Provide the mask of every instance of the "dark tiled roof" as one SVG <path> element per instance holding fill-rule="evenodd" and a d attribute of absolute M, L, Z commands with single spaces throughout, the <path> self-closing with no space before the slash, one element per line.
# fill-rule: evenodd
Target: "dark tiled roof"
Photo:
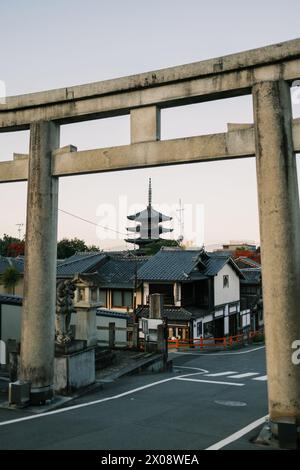
<path fill-rule="evenodd" d="M 244 284 L 259 284 L 261 280 L 261 269 L 259 268 L 248 268 L 246 269 L 241 269 L 245 279 L 241 281 Z"/>
<path fill-rule="evenodd" d="M 184 281 L 189 279 L 189 276 L 193 269 L 199 261 L 201 251 L 174 249 L 161 249 L 157 254 L 150 258 L 148 262 L 143 265 L 138 271 L 138 279 L 158 281 L 160 280 L 173 281 Z"/>
<path fill-rule="evenodd" d="M 139 269 L 149 259 L 140 257 L 130 258 L 112 257 L 98 268 L 98 275 L 101 286 L 105 287 L 124 288 L 133 288 L 134 286 L 135 268 Z"/>
<path fill-rule="evenodd" d="M 205 263 L 206 266 L 205 273 L 208 276 L 215 276 L 223 267 L 228 261 L 231 258 L 227 255 L 225 255 L 221 256 L 220 254 L 214 255 L 216 254 L 209 254 L 209 255 Z"/>
<path fill-rule="evenodd" d="M 82 273 L 78 275 L 79 276 L 74 278 L 74 279 L 83 281 L 94 286 L 99 286 L 100 282 L 101 284 L 101 279 L 97 272 L 92 272 L 90 273 Z"/>
<path fill-rule="evenodd" d="M 125 319 L 129 320 L 131 318 L 129 314 L 121 312 L 111 310 L 101 309 L 97 309 L 96 314 L 99 316 L 108 317 L 113 318 L 113 317 Z"/>
<path fill-rule="evenodd" d="M 168 221 L 172 220 L 172 217 L 166 215 L 161 213 L 156 210 L 151 206 L 150 207 L 148 206 L 147 208 L 135 214 L 126 217 L 130 220 L 135 220 L 149 224 L 148 223 L 149 217 L 151 220 L 151 225 L 156 225 L 160 222 Z"/>
<path fill-rule="evenodd" d="M 22 305 L 23 298 L 19 296 L 14 295 L 2 294 L 0 296 L 0 304 L 5 304 L 18 305 Z"/>
<path fill-rule="evenodd" d="M 24 258 L 20 258 L 18 257 L 14 258 L 10 257 L 4 257 L 0 256 L 0 274 L 4 272 L 8 267 L 12 267 L 16 268 L 19 272 L 21 274 L 25 273 L 24 272 Z"/>
<path fill-rule="evenodd" d="M 104 260 L 106 256 L 101 252 L 85 253 L 85 256 L 81 255 L 74 255 L 74 257 L 69 258 L 66 262 L 62 263 L 57 266 L 57 277 L 73 277 L 76 273 L 80 274 L 91 271 L 100 261 Z"/>
<path fill-rule="evenodd" d="M 87 257 L 88 256 L 98 255 L 100 253 L 104 253 L 100 251 L 96 251 L 94 252 L 77 252 L 73 255 L 69 257 L 64 260 L 63 259 L 63 263 L 71 262 L 72 261 L 76 261 Z"/>
<path fill-rule="evenodd" d="M 189 306 L 185 308 L 187 309 L 187 310 L 191 315 L 193 319 L 202 318 L 205 316 L 212 314 L 214 312 L 214 308 L 213 310 L 205 309 L 193 306 Z"/>
<path fill-rule="evenodd" d="M 187 281 L 205 279 L 209 277 L 214 276 L 222 269 L 225 264 L 229 263 L 239 276 L 243 277 L 242 273 L 229 256 L 218 253 L 208 253 L 203 250 L 162 249 L 138 270 L 138 278 L 147 281 Z"/>
<path fill-rule="evenodd" d="M 235 259 L 235 262 L 240 269 L 255 268 L 260 268 L 261 266 L 259 263 L 249 258 L 245 257 L 239 257 Z"/>
<path fill-rule="evenodd" d="M 62 262 L 66 262 L 78 260 L 86 257 L 90 255 L 99 255 L 100 253 L 109 257 L 111 256 L 116 257 L 120 257 L 125 258 L 133 256 L 130 252 L 126 251 L 106 251 L 100 250 L 102 251 L 81 252 L 77 252 L 73 255 Z"/>
<path fill-rule="evenodd" d="M 169 321 L 188 321 L 192 318 L 192 314 L 188 311 L 182 307 L 164 307 L 164 313 Z M 140 317 L 148 318 L 149 316 L 149 307 L 147 306 L 141 306 L 137 308 L 137 317 L 142 318 Z"/>

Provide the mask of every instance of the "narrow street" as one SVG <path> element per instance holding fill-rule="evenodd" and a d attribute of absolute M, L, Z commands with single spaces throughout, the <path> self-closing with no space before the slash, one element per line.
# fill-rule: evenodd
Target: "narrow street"
<path fill-rule="evenodd" d="M 126 450 L 149 449 L 184 449 L 188 450 L 215 449 L 262 449 L 248 441 L 259 432 L 259 425 L 248 426 L 260 419 L 259 424 L 267 413 L 267 381 L 265 365 L 265 348 L 256 346 L 238 351 L 205 354 L 191 353 L 170 353 L 174 366 L 173 372 L 161 374 L 147 374 L 125 377 L 114 383 L 105 385 L 103 390 L 72 402 L 72 406 L 40 415 L 20 411 L 0 409 L 0 449 L 97 449 L 105 450 L 122 449 Z"/>

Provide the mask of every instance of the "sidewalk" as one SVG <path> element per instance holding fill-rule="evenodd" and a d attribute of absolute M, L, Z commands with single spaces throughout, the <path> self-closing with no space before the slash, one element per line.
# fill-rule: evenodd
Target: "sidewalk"
<path fill-rule="evenodd" d="M 135 351 L 121 350 L 123 351 L 115 351 L 116 359 L 114 364 L 102 370 L 96 371 L 96 381 L 102 383 L 112 382 L 125 375 L 136 373 L 149 368 L 153 371 L 157 371 L 162 364 L 162 358 L 161 354 L 139 352 Z"/>
<path fill-rule="evenodd" d="M 132 374 L 139 373 L 145 370 L 152 372 L 158 372 L 163 366 L 162 354 L 138 352 L 139 351 L 117 350 L 115 352 L 116 357 L 113 365 L 104 368 L 104 369 L 96 371 L 96 378 L 95 383 L 83 389 L 78 390 L 71 395 L 66 396 L 56 395 L 50 404 L 39 406 L 26 406 L 25 409 L 34 413 L 42 413 L 65 406 L 73 400 L 96 391 L 102 388 L 102 384 L 114 382 L 121 377 Z M 8 396 L 9 378 L 4 372 L 2 376 L 0 370 L 0 408 L 10 409 L 8 402 Z M 168 367 L 171 367 L 171 362 L 169 359 L 168 363 Z"/>

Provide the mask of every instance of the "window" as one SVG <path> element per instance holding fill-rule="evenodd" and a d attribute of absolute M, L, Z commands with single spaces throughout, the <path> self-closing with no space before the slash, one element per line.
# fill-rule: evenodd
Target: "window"
<path fill-rule="evenodd" d="M 106 294 L 106 290 L 103 289 L 99 289 L 99 302 L 100 302 L 102 307 L 106 307 L 107 305 Z"/>
<path fill-rule="evenodd" d="M 213 331 L 214 333 L 214 324 L 211 320 L 211 322 L 208 322 L 204 323 L 204 338 L 209 338 L 214 336 Z"/>
<path fill-rule="evenodd" d="M 198 322 L 197 325 L 197 335 L 198 337 L 202 336 L 202 322 Z"/>
<path fill-rule="evenodd" d="M 113 307 L 132 307 L 132 291 L 120 290 L 114 290 L 112 294 L 112 301 Z"/>
<path fill-rule="evenodd" d="M 174 305 L 174 291 L 173 284 L 150 284 L 149 287 L 149 295 L 154 294 L 163 294 L 164 296 L 164 305 Z"/>
<path fill-rule="evenodd" d="M 122 291 L 113 291 L 112 299 L 112 303 L 114 307 L 121 306 L 123 306 L 122 297 Z"/>
<path fill-rule="evenodd" d="M 130 291 L 123 291 L 123 305 L 127 307 L 132 307 L 132 292 Z"/>
<path fill-rule="evenodd" d="M 223 288 L 229 288 L 229 275 L 223 275 Z"/>

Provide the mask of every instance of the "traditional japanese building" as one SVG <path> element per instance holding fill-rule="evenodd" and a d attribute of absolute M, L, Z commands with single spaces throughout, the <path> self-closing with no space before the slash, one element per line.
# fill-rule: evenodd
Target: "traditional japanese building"
<path fill-rule="evenodd" d="M 127 218 L 132 221 L 136 221 L 137 225 L 133 227 L 127 227 L 128 231 L 138 235 L 136 238 L 130 238 L 126 239 L 127 242 L 136 244 L 141 248 L 154 241 L 159 240 L 161 234 L 174 231 L 172 229 L 163 227 L 160 223 L 172 220 L 172 217 L 165 215 L 160 212 L 156 211 L 152 206 L 152 195 L 151 178 L 149 178 L 148 200 L 148 204 L 146 209 L 133 215 L 129 215 Z"/>

